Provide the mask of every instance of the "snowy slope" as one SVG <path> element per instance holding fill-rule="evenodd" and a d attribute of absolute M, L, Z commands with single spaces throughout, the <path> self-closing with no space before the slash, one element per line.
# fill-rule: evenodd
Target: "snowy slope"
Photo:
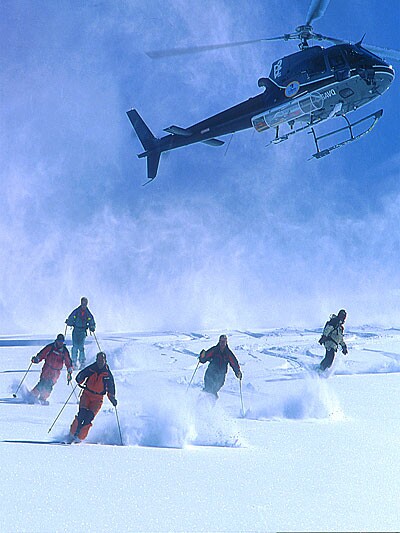
<path fill-rule="evenodd" d="M 205 365 L 199 365 L 189 391 L 187 385 L 196 369 L 198 352 L 216 343 L 220 332 L 175 332 L 99 335 L 98 339 L 116 379 L 119 417 L 124 447 L 120 441 L 115 410 L 106 399 L 85 444 L 67 446 L 42 443 L 64 437 L 78 408 L 73 395 L 50 433 L 49 428 L 71 392 L 63 374 L 53 392 L 48 406 L 22 404 L 25 387 L 32 388 L 39 376 L 40 365 L 33 365 L 16 400 L 12 397 L 28 366 L 31 358 L 53 336 L 0 337 L 1 370 L 0 383 L 0 431 L 1 467 L 0 530 L 5 532 L 106 531 L 355 531 L 396 531 L 400 528 L 398 447 L 400 443 L 399 407 L 400 331 L 365 326 L 345 332 L 350 355 L 338 356 L 330 376 L 322 379 L 314 370 L 324 352 L 317 342 L 321 331 L 292 328 L 228 332 L 229 344 L 240 361 L 243 372 L 244 418 L 242 414 L 239 383 L 231 370 L 215 407 L 201 391 Z M 93 360 L 98 346 L 88 338 L 87 355 Z"/>

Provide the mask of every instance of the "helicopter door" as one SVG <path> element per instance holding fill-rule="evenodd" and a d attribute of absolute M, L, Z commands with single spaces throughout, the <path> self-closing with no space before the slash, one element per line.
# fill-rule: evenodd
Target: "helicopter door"
<path fill-rule="evenodd" d="M 340 49 L 336 48 L 331 48 L 333 49 L 328 50 L 328 59 L 329 65 L 331 69 L 334 74 L 337 81 L 341 81 L 346 79 L 350 77 L 350 70 L 348 66 Z"/>

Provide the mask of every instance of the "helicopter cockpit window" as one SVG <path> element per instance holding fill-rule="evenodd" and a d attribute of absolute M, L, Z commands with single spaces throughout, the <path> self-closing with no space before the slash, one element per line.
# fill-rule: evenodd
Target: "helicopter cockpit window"
<path fill-rule="evenodd" d="M 369 50 L 363 48 L 362 50 L 364 54 L 368 56 L 376 61 L 379 61 L 377 62 L 382 63 L 383 60 L 380 57 Z"/>
<path fill-rule="evenodd" d="M 347 54 L 349 62 L 349 64 L 353 67 L 358 67 L 363 68 L 367 66 L 368 66 L 368 64 L 372 63 L 372 58 L 367 56 L 367 54 L 364 54 L 359 52 L 353 48 L 347 50 Z"/>
<path fill-rule="evenodd" d="M 345 67 L 345 61 L 342 55 L 341 51 L 336 49 L 328 52 L 328 58 L 331 69 L 334 70 L 339 69 Z"/>

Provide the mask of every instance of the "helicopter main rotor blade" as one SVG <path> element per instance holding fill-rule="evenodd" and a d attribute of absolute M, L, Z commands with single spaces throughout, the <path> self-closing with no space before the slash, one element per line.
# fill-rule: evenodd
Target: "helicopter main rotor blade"
<path fill-rule="evenodd" d="M 189 47 L 177 48 L 161 50 L 151 51 L 145 52 L 147 56 L 153 59 L 157 59 L 167 57 L 183 55 L 202 52 L 210 51 L 219 49 L 239 46 L 267 41 L 273 41 L 286 40 L 297 38 L 294 35 L 289 34 L 281 36 L 270 38 L 264 38 L 255 40 L 251 40 L 238 42 L 224 43 L 212 45 L 208 45 Z"/>
<path fill-rule="evenodd" d="M 312 22 L 323 16 L 330 2 L 330 0 L 312 0 L 307 14 L 306 24 L 307 26 L 311 25 Z"/>
<path fill-rule="evenodd" d="M 321 41 L 325 41 L 330 42 L 334 44 L 344 44 L 348 43 L 348 41 L 340 39 L 319 34 L 313 32 L 310 34 L 310 38 L 313 39 Z"/>
<path fill-rule="evenodd" d="M 377 47 L 372 45 L 366 44 L 361 44 L 362 47 L 370 51 L 376 55 L 382 58 L 387 59 L 398 61 L 400 61 L 400 50 L 390 49 L 381 47 Z"/>

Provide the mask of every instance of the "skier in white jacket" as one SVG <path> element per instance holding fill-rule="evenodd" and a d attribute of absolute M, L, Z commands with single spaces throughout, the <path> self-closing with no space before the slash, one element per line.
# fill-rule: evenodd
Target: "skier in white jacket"
<path fill-rule="evenodd" d="M 345 310 L 341 309 L 337 315 L 333 314 L 328 322 L 326 323 L 321 337 L 319 343 L 325 347 L 326 351 L 325 357 L 323 359 L 320 364 L 320 369 L 323 371 L 331 367 L 335 356 L 340 345 L 344 356 L 349 352 L 344 341 L 344 327 L 343 325 L 346 319 L 347 314 Z"/>

